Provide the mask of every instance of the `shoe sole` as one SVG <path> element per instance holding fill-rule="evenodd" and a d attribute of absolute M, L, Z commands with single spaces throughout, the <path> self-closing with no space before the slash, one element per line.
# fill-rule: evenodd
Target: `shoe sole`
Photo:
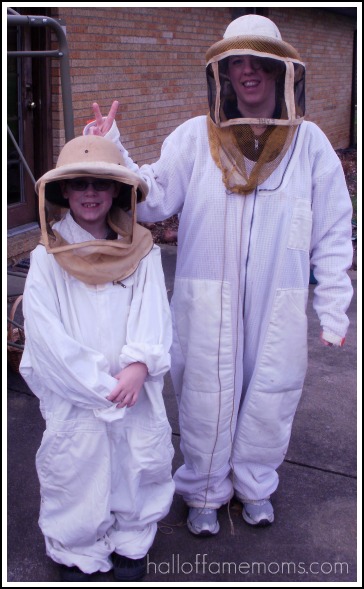
<path fill-rule="evenodd" d="M 266 527 L 270 525 L 274 522 L 274 516 L 271 521 L 265 518 L 256 523 L 256 521 L 251 519 L 245 511 L 244 509 L 242 515 L 245 522 L 250 525 L 256 527 Z"/>
<path fill-rule="evenodd" d="M 187 519 L 187 527 L 188 529 L 193 535 L 203 537 L 207 537 L 217 535 L 220 529 L 220 525 L 217 521 L 216 530 L 212 532 L 209 530 L 203 530 L 199 532 L 195 531 L 193 527 Z"/>

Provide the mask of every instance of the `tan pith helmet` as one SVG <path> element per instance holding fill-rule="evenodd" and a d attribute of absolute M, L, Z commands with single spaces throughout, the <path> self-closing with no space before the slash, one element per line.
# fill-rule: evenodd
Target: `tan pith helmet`
<path fill-rule="evenodd" d="M 44 196 L 47 201 L 65 208 L 69 208 L 68 201 L 63 198 L 59 181 L 79 177 L 93 177 L 111 179 L 121 183 L 119 196 L 114 203 L 123 208 L 130 208 L 130 199 L 125 192 L 125 185 L 133 186 L 137 193 L 137 203 L 145 200 L 148 190 L 146 182 L 126 166 L 122 156 L 116 145 L 103 137 L 95 135 L 89 135 L 78 137 L 67 142 L 60 152 L 55 169 L 48 171 L 36 183 L 35 189 L 38 195 L 44 186 Z"/>
<path fill-rule="evenodd" d="M 119 281 L 133 273 L 143 258 L 149 253 L 153 246 L 153 241 L 150 231 L 136 223 L 136 203 L 145 200 L 148 190 L 148 185 L 140 176 L 125 166 L 123 158 L 115 144 L 101 136 L 88 135 L 78 137 L 66 143 L 61 151 L 55 168 L 42 176 L 36 183 L 36 190 L 39 195 L 39 209 L 41 233 L 41 242 L 49 253 L 54 255 L 56 261 L 66 272 L 85 283 L 93 285 Z M 118 182 L 120 187 L 118 195 L 114 198 L 107 216 L 107 223 L 116 236 L 112 238 L 95 239 L 89 236 L 85 242 L 73 241 L 72 233 L 67 232 L 67 222 L 72 216 L 69 211 L 69 201 L 62 196 L 62 181 L 81 177 L 108 179 Z"/>

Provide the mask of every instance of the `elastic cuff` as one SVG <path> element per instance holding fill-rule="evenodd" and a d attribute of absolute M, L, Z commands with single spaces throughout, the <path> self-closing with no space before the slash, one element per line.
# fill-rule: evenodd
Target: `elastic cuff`
<path fill-rule="evenodd" d="M 343 346 L 345 341 L 345 337 L 343 338 L 337 335 L 330 331 L 328 331 L 324 329 L 322 332 L 321 337 L 324 341 L 334 346 L 338 346 L 339 347 Z"/>
<path fill-rule="evenodd" d="M 258 498 L 254 498 L 254 499 L 250 497 L 251 498 L 244 497 L 244 496 L 240 494 L 235 490 L 235 496 L 239 501 L 243 503 L 247 503 L 257 501 L 266 500 L 264 499 L 270 500 L 271 496 L 270 495 Z"/>

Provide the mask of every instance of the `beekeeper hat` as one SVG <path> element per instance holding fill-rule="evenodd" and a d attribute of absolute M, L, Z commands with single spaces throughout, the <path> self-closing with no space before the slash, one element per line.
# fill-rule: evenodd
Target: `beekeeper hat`
<path fill-rule="evenodd" d="M 126 166 L 122 156 L 116 145 L 103 137 L 94 135 L 88 135 L 75 138 L 66 143 L 59 155 L 55 169 L 47 172 L 37 181 L 35 188 L 38 195 L 44 189 L 44 196 L 47 201 L 64 208 L 69 208 L 69 201 L 63 197 L 61 188 L 60 181 L 80 177 L 94 177 L 114 180 L 121 183 L 119 194 L 115 202 L 122 208 L 130 209 L 131 189 L 125 190 L 125 185 L 135 188 L 138 203 L 145 200 L 148 191 L 148 187 L 145 181 Z"/>
<path fill-rule="evenodd" d="M 278 27 L 269 19 L 259 15 L 249 14 L 240 17 L 232 21 L 228 26 L 223 36 L 223 39 L 212 45 L 206 54 L 206 62 L 208 63 L 214 58 L 228 52 L 232 49 L 249 49 L 255 52 L 267 54 L 273 57 L 289 58 L 300 60 L 300 56 L 294 47 L 288 43 L 283 41 Z"/>
<path fill-rule="evenodd" d="M 249 194 L 269 177 L 282 160 L 293 140 L 298 126 L 304 120 L 305 106 L 305 67 L 296 49 L 282 39 L 279 29 L 270 19 L 259 15 L 249 14 L 233 20 L 227 27 L 222 39 L 210 47 L 206 54 L 206 68 L 209 108 L 208 124 L 210 152 L 215 162 L 222 172 L 224 184 L 228 190 L 242 195 Z M 248 107 L 245 114 L 244 109 L 247 105 L 243 93 L 238 94 L 231 81 L 229 66 L 235 56 L 240 57 L 249 56 L 249 60 L 240 62 L 258 65 L 270 80 L 274 80 L 274 89 L 271 83 L 272 100 L 268 104 L 267 110 L 259 110 L 260 105 L 259 100 L 253 109 Z M 253 163 L 251 167 L 246 165 L 247 160 Z"/>

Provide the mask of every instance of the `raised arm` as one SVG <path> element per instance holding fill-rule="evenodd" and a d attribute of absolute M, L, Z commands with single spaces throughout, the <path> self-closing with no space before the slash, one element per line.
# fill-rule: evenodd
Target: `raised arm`
<path fill-rule="evenodd" d="M 105 117 L 102 116 L 98 103 L 95 102 L 91 105 L 95 115 L 95 120 L 94 125 L 89 128 L 89 133 L 94 135 L 105 136 L 111 128 L 115 119 L 119 105 L 119 103 L 116 99 L 112 104 L 109 112 L 107 116 Z"/>

